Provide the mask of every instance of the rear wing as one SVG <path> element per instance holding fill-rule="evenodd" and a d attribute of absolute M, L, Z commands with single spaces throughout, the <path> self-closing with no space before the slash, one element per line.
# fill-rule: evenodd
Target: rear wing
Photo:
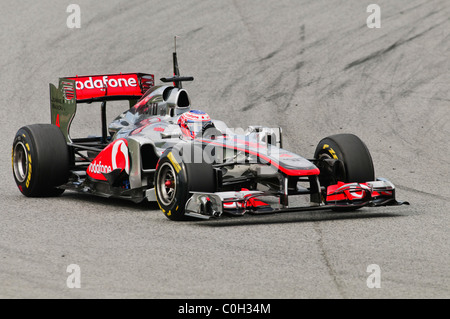
<path fill-rule="evenodd" d="M 118 74 L 66 77 L 65 79 L 75 81 L 76 99 L 78 103 L 109 100 L 126 100 L 139 99 L 150 87 L 154 86 L 154 77 L 152 74 L 134 73 L 122 73 Z"/>
<path fill-rule="evenodd" d="M 102 102 L 101 106 L 102 124 L 102 140 L 106 143 L 106 102 L 110 101 L 125 100 L 129 101 L 129 107 L 133 106 L 142 95 L 150 88 L 154 86 L 154 75 L 142 73 L 122 73 L 118 74 L 80 76 L 59 78 L 59 88 L 50 83 L 50 95 L 51 123 L 57 125 L 61 130 L 67 142 L 71 142 L 69 131 L 73 119 L 76 113 L 77 103 L 83 103 Z"/>

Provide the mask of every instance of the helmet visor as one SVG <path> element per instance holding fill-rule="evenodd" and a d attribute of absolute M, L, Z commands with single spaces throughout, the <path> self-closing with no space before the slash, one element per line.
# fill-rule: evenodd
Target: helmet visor
<path fill-rule="evenodd" d="M 190 122 L 186 123 L 189 130 L 195 136 L 202 133 L 203 129 L 205 128 L 213 122 L 209 121 L 205 121 L 199 122 L 201 121 L 197 121 L 195 122 Z"/>

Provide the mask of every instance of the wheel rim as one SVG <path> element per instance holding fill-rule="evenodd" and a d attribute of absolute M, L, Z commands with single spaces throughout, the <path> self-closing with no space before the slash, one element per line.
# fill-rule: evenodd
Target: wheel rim
<path fill-rule="evenodd" d="M 27 176 L 28 172 L 29 163 L 28 156 L 28 151 L 24 144 L 22 142 L 18 142 L 14 147 L 13 157 L 13 161 L 14 173 L 16 178 L 20 183 L 24 182 Z"/>
<path fill-rule="evenodd" d="M 330 181 L 329 179 L 330 184 L 337 184 L 337 182 L 341 181 L 341 182 L 345 181 L 346 177 L 344 172 L 340 171 L 330 171 Z M 332 159 L 334 158 L 329 154 L 324 152 L 324 153 L 319 154 L 318 158 L 321 160 Z"/>
<path fill-rule="evenodd" d="M 164 206 L 169 206 L 173 201 L 175 197 L 177 187 L 176 178 L 175 172 L 173 167 L 168 163 L 163 163 L 159 170 L 157 181 L 157 190 L 159 199 Z"/>

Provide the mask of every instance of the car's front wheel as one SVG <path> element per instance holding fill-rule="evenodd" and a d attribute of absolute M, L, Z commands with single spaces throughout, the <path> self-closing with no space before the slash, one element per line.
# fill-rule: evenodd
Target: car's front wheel
<path fill-rule="evenodd" d="M 205 163 L 195 163 L 185 162 L 174 154 L 171 149 L 167 149 L 161 156 L 158 162 L 155 174 L 154 185 L 157 202 L 160 208 L 167 218 L 174 220 L 186 220 L 185 211 L 185 207 L 186 203 L 191 196 L 191 191 L 208 192 L 214 192 L 216 189 L 216 184 L 214 170 L 211 164 Z"/>
<path fill-rule="evenodd" d="M 327 165 L 322 165 L 321 173 L 319 177 L 322 186 L 328 186 L 331 184 L 335 184 L 339 181 L 348 183 L 355 182 L 360 182 L 375 181 L 374 167 L 371 155 L 365 143 L 358 137 L 352 134 L 337 134 L 322 139 L 317 146 L 315 151 L 314 158 L 319 160 L 319 164 L 324 161 L 328 161 L 333 163 L 333 170 L 327 169 Z"/>
<path fill-rule="evenodd" d="M 369 150 L 363 141 L 358 136 L 351 134 L 337 134 L 325 138 L 320 141 L 316 148 L 314 157 L 318 162 L 320 170 L 319 180 L 321 185 L 326 187 L 340 182 L 351 183 L 355 182 L 362 183 L 375 180 L 375 175 L 373 162 Z M 359 207 L 345 207 L 333 209 L 339 211 L 351 211 Z"/>

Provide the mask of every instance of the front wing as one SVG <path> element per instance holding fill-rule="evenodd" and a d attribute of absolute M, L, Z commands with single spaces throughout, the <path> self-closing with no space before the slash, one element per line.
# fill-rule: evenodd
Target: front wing
<path fill-rule="evenodd" d="M 366 206 L 370 207 L 383 206 L 409 205 L 409 202 L 403 202 L 395 200 L 395 186 L 387 180 L 383 179 L 378 179 L 377 181 L 362 183 L 340 183 L 328 186 L 324 195 L 324 199 L 321 204 L 311 203 L 311 206 L 291 207 L 284 205 L 281 199 L 282 195 L 271 192 L 255 191 L 246 190 L 210 193 L 193 192 L 193 195 L 186 204 L 185 211 L 185 216 L 195 217 L 203 219 L 217 218 L 225 214 L 237 216 L 241 216 L 247 213 L 254 214 L 263 214 L 276 213 L 309 211 L 330 209 L 339 210 L 351 210 Z M 278 197 L 280 198 L 279 202 L 274 205 L 266 202 L 262 199 L 267 196 Z"/>

